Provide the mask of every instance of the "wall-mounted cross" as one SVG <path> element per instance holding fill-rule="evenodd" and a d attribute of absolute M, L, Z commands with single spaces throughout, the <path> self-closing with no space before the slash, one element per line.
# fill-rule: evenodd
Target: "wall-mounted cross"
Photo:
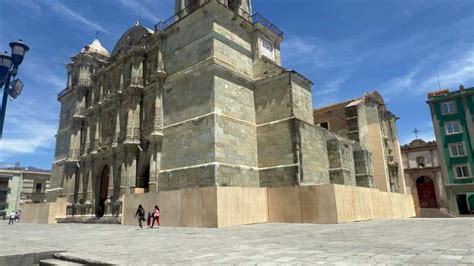
<path fill-rule="evenodd" d="M 418 134 L 420 131 L 416 128 L 411 132 L 415 133 L 416 139 L 418 139 Z"/>

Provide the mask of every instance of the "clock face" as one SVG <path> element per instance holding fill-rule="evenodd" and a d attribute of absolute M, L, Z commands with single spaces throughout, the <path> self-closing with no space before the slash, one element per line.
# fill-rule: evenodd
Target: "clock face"
<path fill-rule="evenodd" d="M 266 57 L 272 60 L 274 60 L 274 45 L 272 42 L 267 39 L 262 38 L 261 41 L 261 54 Z"/>

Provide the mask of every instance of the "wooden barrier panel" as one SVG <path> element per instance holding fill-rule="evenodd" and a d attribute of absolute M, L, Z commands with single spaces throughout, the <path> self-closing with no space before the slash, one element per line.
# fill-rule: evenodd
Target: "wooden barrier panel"
<path fill-rule="evenodd" d="M 64 218 L 66 215 L 66 209 L 67 203 L 65 198 L 58 198 L 56 202 L 46 203 L 34 203 L 21 205 L 21 222 L 28 223 L 51 224 L 57 223 L 56 218 Z"/>
<path fill-rule="evenodd" d="M 330 224 L 377 219 L 391 219 L 415 217 L 415 211 L 412 196 L 403 194 L 383 192 L 376 189 L 340 185 L 327 184 L 314 186 L 296 187 L 261 188 L 239 187 L 218 187 L 189 189 L 172 191 L 126 195 L 123 200 L 122 225 L 137 225 L 136 211 L 139 204 L 143 205 L 147 214 L 152 212 L 155 205 L 159 205 L 161 213 L 160 217 L 161 225 L 166 226 L 211 227 L 224 227 L 248 224 L 263 223 L 319 223 Z M 66 211 L 66 202 L 64 198 L 59 198 L 55 203 L 27 204 L 22 206 L 22 221 L 33 223 L 56 223 L 56 218 L 64 218 Z"/>
<path fill-rule="evenodd" d="M 415 212 L 412 197 L 404 194 L 383 192 L 376 189 L 339 185 L 328 184 L 303 187 L 290 187 L 268 188 L 268 221 L 271 223 L 339 223 L 377 219 L 391 219 L 415 217 Z"/>

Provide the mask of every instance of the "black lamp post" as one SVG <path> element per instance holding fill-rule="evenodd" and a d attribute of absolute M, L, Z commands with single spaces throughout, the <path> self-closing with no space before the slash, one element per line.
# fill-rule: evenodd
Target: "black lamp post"
<path fill-rule="evenodd" d="M 24 58 L 25 53 L 30 49 L 21 39 L 15 42 L 11 42 L 9 45 L 12 51 L 10 57 L 6 51 L 5 54 L 0 55 L 0 90 L 3 85 L 3 94 L 2 103 L 0 111 L 0 140 L 2 139 L 4 122 L 5 118 L 8 95 L 9 95 L 14 99 L 20 95 L 23 88 L 23 83 L 18 79 L 11 81 L 12 77 L 14 79 L 18 72 L 18 67 L 22 62 Z"/>

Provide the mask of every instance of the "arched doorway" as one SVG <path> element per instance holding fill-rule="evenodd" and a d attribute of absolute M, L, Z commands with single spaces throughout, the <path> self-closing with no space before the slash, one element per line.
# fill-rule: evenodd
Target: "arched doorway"
<path fill-rule="evenodd" d="M 418 195 L 420 206 L 422 208 L 438 208 L 437 200 L 435 190 L 434 184 L 433 180 L 429 177 L 425 176 L 420 176 L 416 181 L 416 183 Z"/>
<path fill-rule="evenodd" d="M 109 168 L 106 164 L 103 169 L 100 181 L 100 185 L 99 200 L 98 206 L 96 214 L 97 217 L 103 217 L 105 213 L 105 201 L 107 200 L 108 194 L 109 179 L 110 177 L 109 172 Z"/>

